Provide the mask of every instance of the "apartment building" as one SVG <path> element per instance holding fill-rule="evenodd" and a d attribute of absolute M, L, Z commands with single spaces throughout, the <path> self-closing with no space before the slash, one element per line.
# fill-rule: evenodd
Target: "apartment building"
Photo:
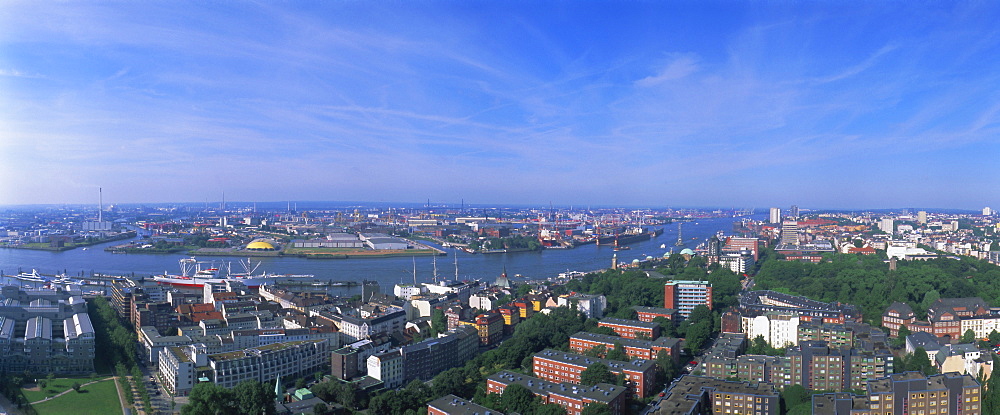
<path fill-rule="evenodd" d="M 671 384 L 664 397 L 653 402 L 649 415 L 694 415 L 698 414 L 719 415 L 727 414 L 746 415 L 778 415 L 780 407 L 779 394 L 775 387 L 766 383 L 756 383 L 720 380 L 701 376 L 684 375 Z"/>
<path fill-rule="evenodd" d="M 617 344 L 622 345 L 624 353 L 631 358 L 649 360 L 656 359 L 660 351 L 665 351 L 675 362 L 679 362 L 680 340 L 675 338 L 660 337 L 655 340 L 634 339 L 584 332 L 578 332 L 570 338 L 569 346 L 571 350 L 582 354 L 595 347 L 602 346 L 608 351 L 614 350 Z"/>
<path fill-rule="evenodd" d="M 591 386 L 584 386 L 563 382 L 553 382 L 538 378 L 507 371 L 501 371 L 487 378 L 487 393 L 500 394 L 510 385 L 517 384 L 525 387 L 541 399 L 543 403 L 554 403 L 563 407 L 568 415 L 581 415 L 584 407 L 591 403 L 608 405 L 612 415 L 618 415 L 626 413 L 628 409 L 627 400 L 631 392 L 625 387 L 602 383 Z"/>
<path fill-rule="evenodd" d="M 561 352 L 551 349 L 547 349 L 533 355 L 533 373 L 538 377 L 553 382 L 564 382 L 579 385 L 580 373 L 595 363 L 601 363 L 607 366 L 611 372 L 617 375 L 623 374 L 626 381 L 626 386 L 630 387 L 639 398 L 643 398 L 653 393 L 652 389 L 655 373 L 655 365 L 653 361 L 643 360 L 635 360 L 627 362 L 590 357 L 578 354 Z"/>
<path fill-rule="evenodd" d="M 706 281 L 686 281 L 676 280 L 665 283 L 664 290 L 664 308 L 671 309 L 677 309 L 680 315 L 687 318 L 695 307 L 699 305 L 704 305 L 712 310 L 713 299 L 712 294 L 712 285 Z"/>
<path fill-rule="evenodd" d="M 618 336 L 631 339 L 642 338 L 653 340 L 659 337 L 660 333 L 660 328 L 659 324 L 650 322 L 644 322 L 637 320 L 632 320 L 608 317 L 603 319 L 598 322 L 598 326 L 611 328 Z"/>
<path fill-rule="evenodd" d="M 950 373 L 928 376 L 915 372 L 906 372 L 885 377 L 868 383 L 865 396 L 846 393 L 832 393 L 813 396 L 813 414 L 820 415 L 945 415 L 949 414 L 978 415 L 982 413 L 980 384 L 972 376 L 965 374 Z"/>

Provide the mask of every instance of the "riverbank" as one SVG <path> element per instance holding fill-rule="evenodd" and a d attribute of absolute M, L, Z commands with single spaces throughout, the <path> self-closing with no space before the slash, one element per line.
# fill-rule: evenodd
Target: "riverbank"
<path fill-rule="evenodd" d="M 291 256 L 310 259 L 341 259 L 364 258 L 384 258 L 399 257 L 422 256 L 442 256 L 447 254 L 442 251 L 434 249 L 416 249 L 394 250 L 362 250 L 351 248 L 287 248 L 281 252 L 281 256 Z"/>
<path fill-rule="evenodd" d="M 129 231 L 112 237 L 78 242 L 68 242 L 61 246 L 53 246 L 49 243 L 32 243 L 13 246 L 9 245 L 0 246 L 0 248 L 17 249 L 33 250 L 55 252 L 62 252 L 71 250 L 77 248 L 83 248 L 110 242 L 118 241 L 132 238 L 136 236 L 135 231 Z"/>

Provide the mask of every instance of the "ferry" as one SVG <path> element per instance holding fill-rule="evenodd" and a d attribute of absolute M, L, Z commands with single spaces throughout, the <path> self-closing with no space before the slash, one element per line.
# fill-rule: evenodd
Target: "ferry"
<path fill-rule="evenodd" d="M 208 268 L 202 268 L 203 262 L 191 257 L 180 260 L 181 275 L 172 275 L 165 273 L 161 275 L 154 276 L 153 279 L 157 284 L 191 288 L 201 288 L 207 283 L 223 283 L 227 281 L 236 281 L 241 282 L 249 288 L 254 289 L 278 279 L 314 279 L 315 275 L 290 275 L 261 273 L 257 275 L 253 275 L 260 263 L 252 266 L 249 260 L 245 263 L 241 262 L 246 269 L 244 273 L 229 273 L 225 276 L 221 276 L 221 270 L 210 263 Z"/>
<path fill-rule="evenodd" d="M 37 272 L 34 268 L 31 273 L 23 272 L 14 277 L 22 281 L 31 282 L 36 282 L 43 283 L 48 281 L 40 276 Z"/>

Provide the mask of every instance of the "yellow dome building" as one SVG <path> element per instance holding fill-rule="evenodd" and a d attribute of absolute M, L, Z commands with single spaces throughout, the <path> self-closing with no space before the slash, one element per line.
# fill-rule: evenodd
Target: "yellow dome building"
<path fill-rule="evenodd" d="M 246 247 L 247 250 L 266 251 L 272 251 L 276 250 L 275 246 L 271 243 L 266 241 L 260 240 L 256 240 L 249 243 Z"/>

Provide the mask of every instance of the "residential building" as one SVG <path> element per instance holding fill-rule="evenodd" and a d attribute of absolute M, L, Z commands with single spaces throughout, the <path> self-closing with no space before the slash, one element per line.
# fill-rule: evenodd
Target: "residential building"
<path fill-rule="evenodd" d="M 607 305 L 606 298 L 602 295 L 597 295 L 574 293 L 557 297 L 557 306 L 574 308 L 578 311 L 582 313 L 588 318 L 595 318 L 599 319 L 604 316 L 603 312 Z"/>
<path fill-rule="evenodd" d="M 400 331 L 404 328 L 406 321 L 406 313 L 402 308 L 392 307 L 378 307 L 376 312 L 364 317 L 352 315 L 328 314 L 328 317 L 337 323 L 340 331 L 347 341 L 352 342 L 367 339 L 385 334 L 391 334 Z"/>
<path fill-rule="evenodd" d="M 634 306 L 633 309 L 636 311 L 637 319 L 644 322 L 651 322 L 658 317 L 662 317 L 674 321 L 678 321 L 680 317 L 679 311 L 676 309 L 671 309 L 655 307 Z"/>
<path fill-rule="evenodd" d="M 621 345 L 625 354 L 632 358 L 650 360 L 656 359 L 660 351 L 666 352 L 676 363 L 679 359 L 680 340 L 675 338 L 661 337 L 654 340 L 645 340 L 598 334 L 587 332 L 578 332 L 570 338 L 569 345 L 571 350 L 583 354 L 595 347 L 602 346 L 608 351 L 616 349 L 616 343 Z"/>
<path fill-rule="evenodd" d="M 164 385 L 169 392 L 181 396 L 187 396 L 196 382 L 211 382 L 228 389 L 243 381 L 254 380 L 264 383 L 268 383 L 279 377 L 288 378 L 312 373 L 329 362 L 329 342 L 325 340 L 308 340 L 292 342 L 280 343 L 233 352 L 210 354 L 197 344 L 181 347 L 171 347 L 163 349 L 159 358 L 159 366 Z"/>
<path fill-rule="evenodd" d="M 781 348 L 798 344 L 798 338 L 799 316 L 795 314 L 776 312 L 770 312 L 754 317 L 743 317 L 743 332 L 747 333 L 748 339 L 753 340 L 760 336 L 772 347 Z"/>
<path fill-rule="evenodd" d="M 432 339 L 428 339 L 415 344 L 403 347 L 400 352 L 403 359 L 404 384 L 416 379 L 427 381 L 443 371 L 461 365 L 473 358 L 478 350 L 479 339 L 476 329 L 467 326 L 463 326 Z"/>
<path fill-rule="evenodd" d="M 978 415 L 982 412 L 981 403 L 981 388 L 976 379 L 967 374 L 950 373 L 928 376 L 915 372 L 906 372 L 888 376 L 868 383 L 865 395 L 856 395 L 844 393 L 813 395 L 813 415 L 895 415 L 918 414 L 922 412 L 926 415 L 942 414 Z"/>
<path fill-rule="evenodd" d="M 844 323 L 848 321 L 862 321 L 862 313 L 856 306 L 835 302 L 827 303 L 810 299 L 805 297 L 770 291 L 745 291 L 740 294 L 740 309 L 744 317 L 761 315 L 770 312 L 779 312 L 795 314 L 799 316 L 801 321 L 819 321 L 831 323 Z"/>
<path fill-rule="evenodd" d="M 568 415 L 581 415 L 587 405 L 592 403 L 608 405 L 611 415 L 627 414 L 628 409 L 628 398 L 631 393 L 628 388 L 605 383 L 601 383 L 591 386 L 581 386 L 576 384 L 564 382 L 555 382 L 507 371 L 501 371 L 487 378 L 486 389 L 487 393 L 502 394 L 507 387 L 514 384 L 520 385 L 528 389 L 545 403 L 554 403 L 563 407 Z"/>
<path fill-rule="evenodd" d="M 655 365 L 653 361 L 643 360 L 633 360 L 628 362 L 597 358 L 571 353 L 560 352 L 552 349 L 547 349 L 533 355 L 533 372 L 535 376 L 553 382 L 565 382 L 579 385 L 580 373 L 595 363 L 601 363 L 607 366 L 611 372 L 617 375 L 623 374 L 626 380 L 626 386 L 630 387 L 639 398 L 643 398 L 653 393 L 652 389 L 655 373 Z"/>
<path fill-rule="evenodd" d="M 85 375 L 94 372 L 95 332 L 87 310 L 87 306 L 79 290 L 22 290 L 16 286 L 4 286 L 0 292 L 0 371 L 8 373 L 21 373 L 28 371 L 38 374 L 50 373 L 62 375 Z"/>
<path fill-rule="evenodd" d="M 633 320 L 614 318 L 603 318 L 598 322 L 598 326 L 611 328 L 618 336 L 631 339 L 642 338 L 654 340 L 660 336 L 660 328 L 659 324 L 650 322 L 644 322 L 637 320 Z"/>
<path fill-rule="evenodd" d="M 394 350 L 389 352 L 373 355 L 367 359 L 367 373 L 369 377 L 380 380 L 386 389 L 394 389 L 404 385 L 404 372 L 403 357 L 400 350 Z"/>
<path fill-rule="evenodd" d="M 476 404 L 453 395 L 449 394 L 428 403 L 427 410 L 427 415 L 504 415 L 504 414 Z"/>
<path fill-rule="evenodd" d="M 771 209 L 770 207 L 769 218 L 769 223 L 774 224 L 775 224 L 781 223 L 781 210 L 780 208 L 772 207 Z"/>
<path fill-rule="evenodd" d="M 883 314 L 882 321 L 882 325 L 889 329 L 891 336 L 895 337 L 899 335 L 899 329 L 904 326 L 908 327 L 914 323 L 915 319 L 915 315 L 912 309 L 908 304 L 900 302 L 893 302 L 886 310 Z"/>
<path fill-rule="evenodd" d="M 763 382 L 755 383 L 722 380 L 699 376 L 684 375 L 671 384 L 663 397 L 653 402 L 651 410 L 645 413 L 652 415 L 721 415 L 725 414 L 748 415 L 778 415 L 780 407 L 778 391 L 771 385 Z"/>
<path fill-rule="evenodd" d="M 677 309 L 680 315 L 686 318 L 690 315 L 692 310 L 699 305 L 704 305 L 712 310 L 713 299 L 712 294 L 712 285 L 706 281 L 686 281 L 676 280 L 665 283 L 664 290 L 664 308 L 671 309 Z"/>

